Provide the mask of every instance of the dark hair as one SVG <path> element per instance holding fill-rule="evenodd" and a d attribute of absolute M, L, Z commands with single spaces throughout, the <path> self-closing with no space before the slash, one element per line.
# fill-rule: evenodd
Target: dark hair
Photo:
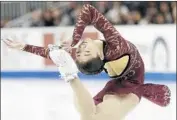
<path fill-rule="evenodd" d="M 104 67 L 104 63 L 105 64 L 103 60 L 102 61 L 99 57 L 95 57 L 97 58 L 94 58 L 86 62 L 82 63 L 76 60 L 76 62 L 77 66 L 81 73 L 82 72 L 84 74 L 91 75 L 101 73 L 99 72 L 103 71 Z"/>

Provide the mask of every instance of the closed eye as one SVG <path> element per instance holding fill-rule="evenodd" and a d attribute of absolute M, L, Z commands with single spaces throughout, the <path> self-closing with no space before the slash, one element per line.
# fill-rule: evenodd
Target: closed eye
<path fill-rule="evenodd" d="M 84 56 L 90 56 L 92 54 L 84 54 Z"/>
<path fill-rule="evenodd" d="M 86 53 L 90 53 L 90 51 L 85 51 Z"/>
<path fill-rule="evenodd" d="M 79 50 L 76 51 L 77 55 L 78 54 L 82 52 Z"/>

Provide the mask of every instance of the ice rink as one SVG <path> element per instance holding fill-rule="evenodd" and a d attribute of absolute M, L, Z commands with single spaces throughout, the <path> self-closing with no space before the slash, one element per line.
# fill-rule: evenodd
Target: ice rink
<path fill-rule="evenodd" d="M 27 79 L 23 80 L 9 79 L 2 79 L 1 84 L 1 119 L 4 120 L 79 120 L 79 114 L 75 111 L 73 103 L 72 92 L 69 86 L 64 82 L 59 80 Z M 152 103 L 145 99 L 142 99 L 140 103 L 124 120 L 176 120 L 176 82 L 170 82 L 167 84 L 171 90 L 172 99 L 171 104 L 167 107 L 163 108 L 156 105 Z M 92 94 L 93 96 L 102 89 L 106 81 L 102 81 L 84 80 L 83 82 L 84 84 Z"/>

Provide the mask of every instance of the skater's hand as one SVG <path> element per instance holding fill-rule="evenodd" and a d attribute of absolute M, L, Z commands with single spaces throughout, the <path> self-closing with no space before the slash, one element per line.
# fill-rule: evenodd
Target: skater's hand
<path fill-rule="evenodd" d="M 62 49 L 63 49 L 69 53 L 73 52 L 72 51 L 72 49 L 71 45 L 72 41 L 70 40 L 66 40 L 68 41 L 63 41 L 61 45 Z"/>
<path fill-rule="evenodd" d="M 22 42 L 17 40 L 16 37 L 8 37 L 4 39 L 0 39 L 10 48 L 11 48 L 19 50 L 23 50 L 26 44 Z"/>

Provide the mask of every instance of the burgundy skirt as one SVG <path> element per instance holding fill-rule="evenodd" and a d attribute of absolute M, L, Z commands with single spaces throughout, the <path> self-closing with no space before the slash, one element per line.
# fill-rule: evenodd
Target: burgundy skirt
<path fill-rule="evenodd" d="M 165 85 L 155 84 L 150 83 L 137 85 L 127 85 L 127 83 L 130 84 L 132 83 L 128 83 L 128 80 L 127 80 L 124 82 L 118 82 L 118 80 L 113 80 L 115 79 L 108 81 L 104 88 L 93 98 L 95 102 L 96 105 L 102 102 L 103 100 L 104 95 L 109 94 L 115 94 L 113 95 L 120 94 L 124 94 L 133 93 L 139 97 L 140 100 L 142 96 L 143 97 L 158 105 L 163 107 L 168 105 L 170 102 L 170 92 L 169 88 Z"/>

